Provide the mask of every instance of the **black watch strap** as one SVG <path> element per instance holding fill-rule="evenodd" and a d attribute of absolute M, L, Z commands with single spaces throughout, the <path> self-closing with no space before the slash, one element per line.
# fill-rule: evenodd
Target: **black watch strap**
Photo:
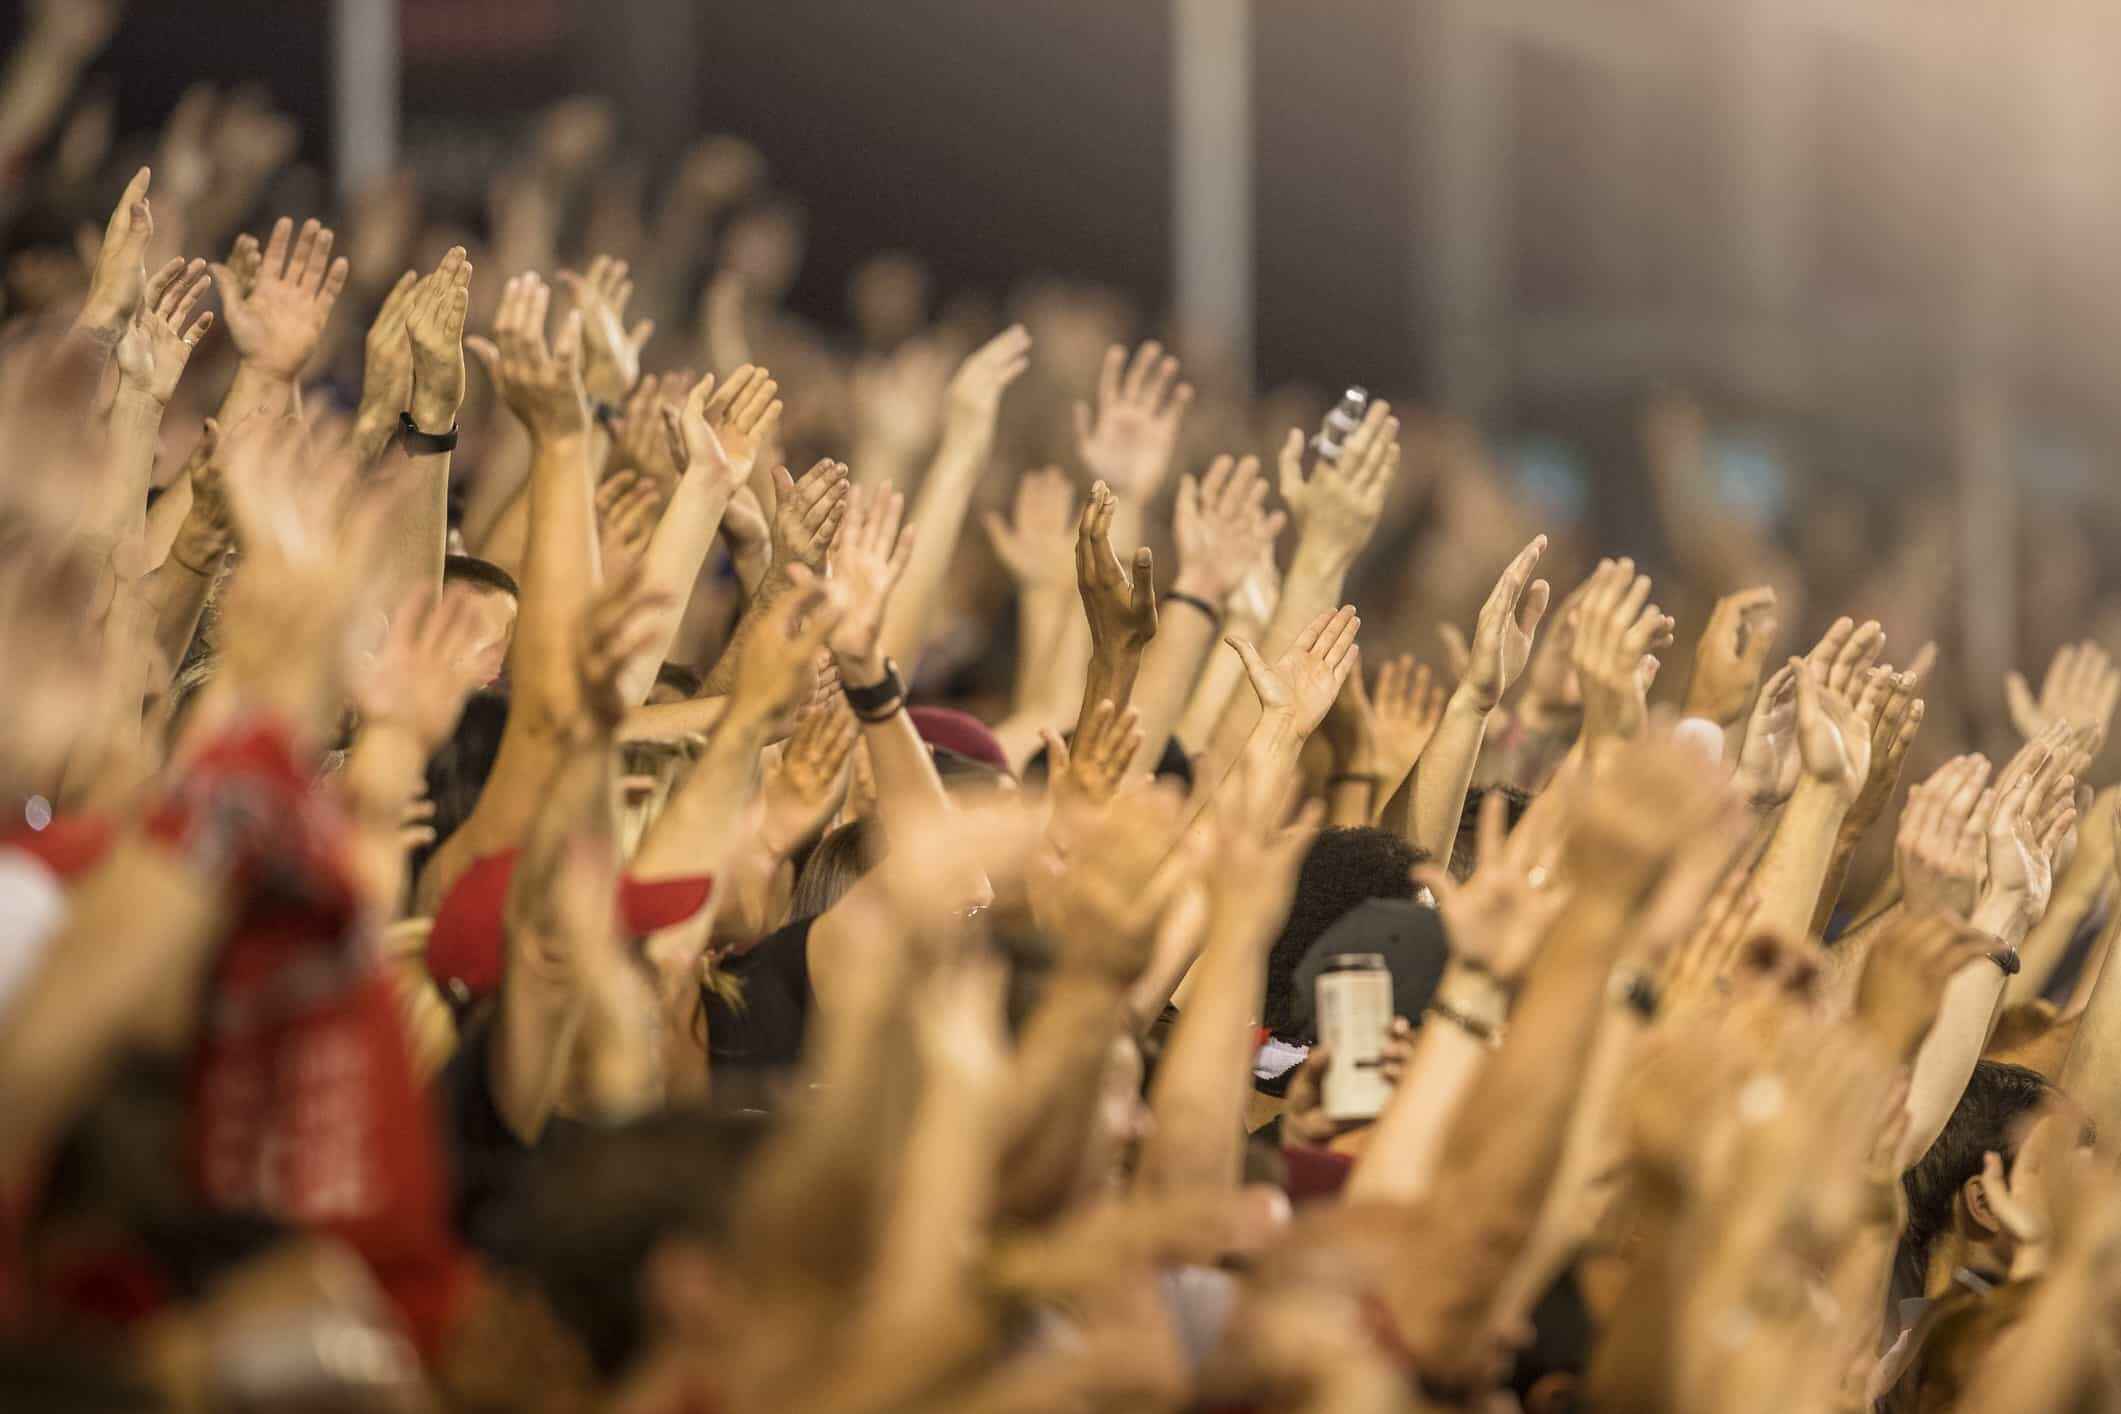
<path fill-rule="evenodd" d="M 410 455 L 436 455 L 454 451 L 458 444 L 459 428 L 455 422 L 446 433 L 438 434 L 424 432 L 419 427 L 409 411 L 401 412 L 399 431 L 401 445 Z"/>
<path fill-rule="evenodd" d="M 865 721 L 887 720 L 904 703 L 905 691 L 896 662 L 886 658 L 884 677 L 877 683 L 867 686 L 857 686 L 842 679 L 842 688 L 849 704 L 857 717 Z"/>

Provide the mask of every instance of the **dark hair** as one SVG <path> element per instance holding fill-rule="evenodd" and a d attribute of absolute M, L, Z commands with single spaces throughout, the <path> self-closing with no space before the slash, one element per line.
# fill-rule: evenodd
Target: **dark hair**
<path fill-rule="evenodd" d="M 1951 1115 L 1930 1148 L 1901 1176 L 1909 1213 L 1895 1261 L 1895 1283 L 1908 1295 L 1922 1292 L 1933 1245 L 1952 1225 L 1954 1206 L 1964 1183 L 1981 1172 L 1986 1152 L 2011 1155 L 2016 1139 L 2015 1126 L 2056 1092 L 2040 1074 L 2022 1066 L 1981 1059 Z"/>
<path fill-rule="evenodd" d="M 1415 892 L 1409 871 L 1426 857 L 1393 832 L 1369 827 L 1343 827 L 1323 830 L 1304 857 L 1287 919 L 1268 959 L 1262 1023 L 1277 1034 L 1286 1034 L 1294 1023 L 1294 976 L 1306 952 L 1333 923 L 1362 903 L 1377 898 L 1410 899 Z"/>
<path fill-rule="evenodd" d="M 49 1414 L 131 1414 L 165 1410 L 172 1407 L 124 1361 L 112 1361 L 107 1350 L 64 1345 L 27 1337 L 0 1344 L 0 1406 Z"/>
<path fill-rule="evenodd" d="M 495 563 L 469 555 L 451 554 L 446 556 L 443 569 L 443 582 L 464 581 L 498 591 L 520 600 L 521 592 L 517 582 L 510 573 Z"/>
<path fill-rule="evenodd" d="M 698 697 L 704 689 L 704 676 L 696 669 L 673 662 L 665 662 L 659 667 L 655 680 L 655 686 L 670 688 L 680 693 L 687 700 Z"/>
<path fill-rule="evenodd" d="M 415 878 L 430 853 L 444 842 L 469 818 L 493 768 L 508 717 L 509 699 L 504 692 L 488 688 L 472 694 L 452 735 L 431 757 L 426 767 L 426 790 L 435 807 L 435 843 L 416 853 L 410 865 Z"/>
<path fill-rule="evenodd" d="M 792 893 L 789 917 L 793 920 L 814 918 L 830 908 L 876 863 L 870 850 L 871 838 L 866 820 L 857 820 L 826 833 L 802 863 Z"/>
<path fill-rule="evenodd" d="M 717 1252 L 727 1247 L 736 1192 L 768 1129 L 763 1115 L 671 1111 L 613 1131 L 586 1131 L 574 1141 L 541 1153 L 538 1164 L 522 1166 L 522 1177 L 495 1218 L 493 1256 L 500 1265 L 529 1279 L 562 1323 L 579 1335 L 597 1369 L 607 1377 L 622 1371 L 638 1352 L 646 1329 L 641 1303 L 643 1269 L 654 1252 L 668 1239 L 691 1240 Z"/>
<path fill-rule="evenodd" d="M 1500 794 L 1507 802 L 1505 813 L 1507 830 L 1515 831 L 1532 799 L 1529 793 L 1515 786 L 1498 784 L 1468 789 L 1448 868 L 1452 877 L 1462 882 L 1469 877 L 1478 864 L 1478 819 L 1482 801 L 1491 793 Z"/>

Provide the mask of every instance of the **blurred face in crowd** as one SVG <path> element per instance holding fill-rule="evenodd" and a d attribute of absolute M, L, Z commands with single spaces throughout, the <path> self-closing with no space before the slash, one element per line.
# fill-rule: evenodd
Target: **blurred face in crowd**
<path fill-rule="evenodd" d="M 452 585 L 451 593 L 465 597 L 476 618 L 475 657 L 481 685 L 490 686 L 500 678 L 505 665 L 518 612 L 518 603 L 515 597 L 502 590 L 475 583 L 459 581 Z"/>

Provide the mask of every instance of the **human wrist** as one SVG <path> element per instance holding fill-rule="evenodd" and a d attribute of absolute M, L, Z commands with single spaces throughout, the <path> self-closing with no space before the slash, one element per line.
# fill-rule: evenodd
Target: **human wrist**
<path fill-rule="evenodd" d="M 1185 567 L 1180 572 L 1166 592 L 1173 595 L 1181 595 L 1218 605 L 1224 602 L 1232 586 L 1221 577 L 1208 571 Z"/>
<path fill-rule="evenodd" d="M 1447 1003 L 1454 1011 L 1494 1028 L 1500 1028 L 1507 1019 L 1510 1002 L 1510 990 L 1503 980 L 1481 965 L 1459 956 L 1452 956 L 1434 994 L 1436 1000 Z"/>
<path fill-rule="evenodd" d="M 414 421 L 423 433 L 442 435 L 457 424 L 462 398 L 451 398 L 446 395 L 425 391 L 416 380 L 409 409 Z M 394 424 L 397 418 L 393 414 L 390 420 Z"/>
<path fill-rule="evenodd" d="M 76 318 L 72 328 L 73 333 L 89 340 L 108 352 L 113 351 L 123 338 L 130 317 L 128 311 L 106 299 L 100 298 L 92 291 Z"/>
<path fill-rule="evenodd" d="M 2017 893 L 1995 893 L 1979 900 L 1968 921 L 1971 928 L 1995 938 L 2001 946 L 2014 951 L 2030 929 L 2031 923 L 2029 900 Z"/>
<path fill-rule="evenodd" d="M 1445 705 L 1445 716 L 1449 718 L 1486 720 L 1499 706 L 1501 692 L 1491 692 L 1469 680 L 1462 680 L 1454 690 Z"/>

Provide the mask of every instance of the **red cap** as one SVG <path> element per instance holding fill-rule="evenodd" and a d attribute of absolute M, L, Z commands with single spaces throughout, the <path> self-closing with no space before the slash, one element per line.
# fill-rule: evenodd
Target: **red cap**
<path fill-rule="evenodd" d="M 975 717 L 955 709 L 925 706 L 909 708 L 908 715 L 921 739 L 930 746 L 944 749 L 987 765 L 1006 775 L 1011 774 L 1005 749 L 993 732 Z"/>
<path fill-rule="evenodd" d="M 430 975 L 446 997 L 461 1004 L 498 992 L 506 958 L 504 910 L 519 851 L 512 848 L 480 858 L 453 884 L 436 912 L 425 953 Z M 651 882 L 620 876 L 616 903 L 627 932 L 639 937 L 686 922 L 704 907 L 711 893 L 712 877 L 703 875 Z"/>

